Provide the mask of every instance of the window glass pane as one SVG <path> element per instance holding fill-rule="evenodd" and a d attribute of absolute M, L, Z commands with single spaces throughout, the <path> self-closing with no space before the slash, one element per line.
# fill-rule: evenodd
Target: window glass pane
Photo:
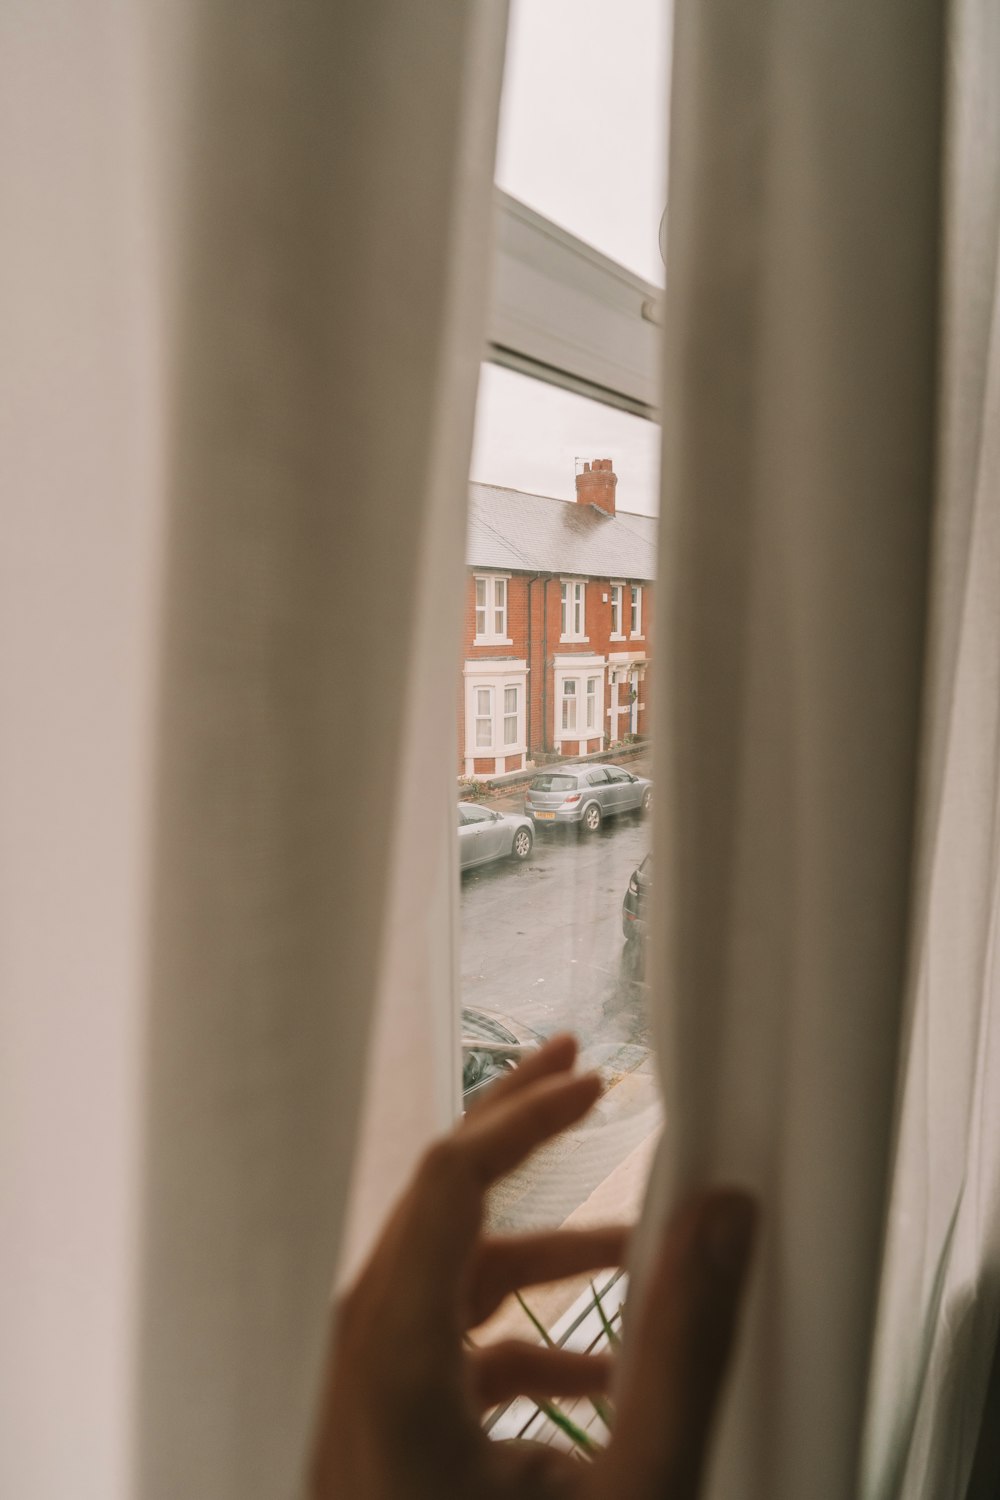
<path fill-rule="evenodd" d="M 548 774 L 536 777 L 530 783 L 531 790 L 535 790 L 543 792 L 556 791 L 566 791 L 575 788 L 577 784 L 575 776 L 561 774 Z"/>
<path fill-rule="evenodd" d="M 659 0 L 632 0 L 614 5 L 605 0 L 512 0 L 499 134 L 496 179 L 501 187 L 646 279 L 662 284 L 663 269 L 658 250 L 658 230 L 665 200 L 666 104 L 672 7 Z"/>
<path fill-rule="evenodd" d="M 632 878 L 649 851 L 650 823 L 641 810 L 641 786 L 620 779 L 613 788 L 600 768 L 606 761 L 652 780 L 648 675 L 638 705 L 630 696 L 634 672 L 655 655 L 655 637 L 633 641 L 627 636 L 632 580 L 655 587 L 658 433 L 652 424 L 489 366 L 483 372 L 477 414 L 466 558 L 470 604 L 477 573 L 491 576 L 486 606 L 490 638 L 477 644 L 469 631 L 456 677 L 458 792 L 475 780 L 477 800 L 510 818 L 530 817 L 533 844 L 522 861 L 499 836 L 492 862 L 474 864 L 463 874 L 459 898 L 462 1035 L 475 1035 L 478 1059 L 489 1044 L 466 1028 L 493 1021 L 528 1043 L 568 1027 L 580 1038 L 582 1064 L 600 1069 L 607 1088 L 598 1118 L 585 1121 L 553 1152 L 527 1163 L 490 1198 L 490 1222 L 499 1234 L 559 1224 L 578 1212 L 632 1217 L 660 1122 L 644 1002 L 642 943 L 623 909 L 653 899 L 649 886 L 631 892 Z M 470 1091 L 509 1066 L 494 1053 L 490 1067 L 469 1067 Z M 592 500 L 593 477 L 577 488 L 579 471 L 609 475 L 599 508 Z M 595 831 L 569 820 L 590 808 L 599 812 Z M 558 1292 L 548 1289 L 540 1306 L 559 1317 Z M 500 827 L 494 823 L 479 836 L 485 846 Z M 612 632 L 612 600 L 618 599 L 618 631 Z M 494 613 L 503 609 L 503 631 L 494 629 Z M 610 468 L 582 471 L 596 460 Z M 512 1336 L 531 1333 L 512 1325 Z"/>

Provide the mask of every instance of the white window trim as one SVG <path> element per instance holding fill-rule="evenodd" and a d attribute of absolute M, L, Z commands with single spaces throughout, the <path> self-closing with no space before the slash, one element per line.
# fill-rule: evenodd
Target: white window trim
<path fill-rule="evenodd" d="M 516 199 L 498 189 L 494 193 L 495 239 L 492 295 L 488 318 L 488 336 L 492 361 L 647 418 L 657 419 L 662 291 Z"/>
<path fill-rule="evenodd" d="M 465 725 L 464 768 L 465 776 L 475 776 L 474 760 L 493 759 L 494 772 L 481 774 L 501 774 L 506 767 L 501 762 L 527 755 L 526 730 L 528 680 L 528 664 L 526 660 L 484 660 L 466 659 L 463 668 L 465 687 Z M 475 741 L 477 688 L 490 688 L 494 691 L 493 710 L 493 738 L 491 748 L 477 747 Z M 518 736 L 515 745 L 503 744 L 504 722 L 504 689 L 511 686 L 518 686 Z"/>
<path fill-rule="evenodd" d="M 565 754 L 586 753 L 586 742 L 599 739 L 599 750 L 603 751 L 607 742 L 605 702 L 606 660 L 602 655 L 581 653 L 557 655 L 553 658 L 553 695 L 555 704 L 553 745 L 556 752 Z M 568 679 L 577 679 L 577 728 L 572 731 L 562 731 L 562 716 L 563 684 Z M 588 730 L 586 724 L 586 691 L 587 679 L 592 677 L 598 680 L 595 709 L 595 726 Z"/>
<path fill-rule="evenodd" d="M 497 572 L 486 572 L 481 570 L 473 573 L 474 591 L 474 628 L 473 645 L 512 645 L 513 641 L 509 634 L 510 586 L 511 575 Z M 487 632 L 479 635 L 475 620 L 477 606 L 475 600 L 475 589 L 480 579 L 486 582 L 488 596 L 485 610 L 487 625 Z M 495 582 L 498 580 L 505 582 L 504 601 L 504 634 L 496 635 L 490 630 L 495 614 Z"/>
<path fill-rule="evenodd" d="M 589 644 L 589 637 L 586 633 L 587 593 L 587 579 L 582 577 L 560 577 L 560 610 L 561 606 L 561 592 L 563 588 L 572 589 L 581 588 L 581 607 L 582 633 L 578 634 L 570 630 L 560 634 L 560 643 L 578 643 Z M 575 604 L 571 604 L 568 595 L 567 620 L 567 625 L 571 625 L 571 618 Z"/>
<path fill-rule="evenodd" d="M 644 586 L 640 583 L 634 583 L 630 585 L 629 605 L 630 613 L 629 628 L 629 639 L 634 640 L 645 640 L 642 623 L 644 602 Z M 637 590 L 637 599 L 638 631 L 632 631 L 632 598 L 631 589 Z"/>
<path fill-rule="evenodd" d="M 612 605 L 612 620 L 614 616 L 614 594 L 617 589 L 619 593 L 619 604 L 618 617 L 620 626 L 624 624 L 625 592 L 625 581 L 612 579 L 609 583 Z M 610 631 L 609 639 L 613 641 L 624 641 L 626 637 L 623 631 Z"/>

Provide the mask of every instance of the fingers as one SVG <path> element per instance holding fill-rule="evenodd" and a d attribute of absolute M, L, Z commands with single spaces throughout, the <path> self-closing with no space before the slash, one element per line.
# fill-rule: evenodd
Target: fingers
<path fill-rule="evenodd" d="M 566 1075 L 576 1051 L 572 1039 L 561 1038 L 530 1060 L 531 1071 L 518 1089 L 509 1091 L 492 1106 L 487 1105 L 430 1148 L 390 1227 L 385 1253 L 404 1267 L 399 1273 L 426 1286 L 425 1313 L 450 1330 L 453 1318 L 441 1321 L 446 1308 L 458 1319 L 466 1307 L 458 1302 L 462 1289 L 467 1286 L 469 1262 L 478 1237 L 485 1193 L 491 1183 L 521 1162 L 532 1151 L 584 1115 L 599 1096 L 601 1085 L 596 1075 Z"/>
<path fill-rule="evenodd" d="M 485 1408 L 522 1394 L 538 1399 L 600 1395 L 609 1389 L 614 1361 L 606 1355 L 591 1355 L 558 1349 L 554 1350 L 520 1341 L 510 1340 L 469 1352 L 468 1359 L 474 1396 L 480 1406 Z"/>
<path fill-rule="evenodd" d="M 623 1226 L 605 1226 L 578 1231 L 565 1230 L 485 1240 L 480 1244 L 470 1279 L 468 1326 L 472 1327 L 485 1320 L 508 1295 L 519 1289 L 623 1264 L 630 1232 Z"/>
<path fill-rule="evenodd" d="M 561 1033 L 546 1041 L 539 1050 L 524 1058 L 514 1070 L 490 1086 L 479 1103 L 475 1107 L 473 1113 L 477 1114 L 521 1091 L 540 1078 L 571 1069 L 576 1059 L 578 1048 L 577 1040 L 571 1033 Z"/>
<path fill-rule="evenodd" d="M 637 1494 L 695 1500 L 718 1400 L 730 1358 L 754 1236 L 756 1213 L 752 1200 L 740 1190 L 722 1190 L 701 1195 L 684 1206 L 671 1225 L 652 1276 L 641 1319 L 629 1325 L 637 1329 L 639 1341 L 620 1402 L 617 1429 L 612 1449 L 617 1463 L 627 1467 Z"/>
<path fill-rule="evenodd" d="M 541 1145 L 583 1117 L 591 1108 L 601 1093 L 601 1081 L 595 1073 L 567 1077 L 563 1074 L 543 1078 L 500 1100 L 494 1105 L 468 1117 L 454 1139 L 457 1147 L 482 1191 L 516 1167 Z"/>

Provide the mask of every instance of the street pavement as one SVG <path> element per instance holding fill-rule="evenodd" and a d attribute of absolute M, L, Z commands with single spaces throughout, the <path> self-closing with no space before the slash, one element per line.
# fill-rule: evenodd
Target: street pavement
<path fill-rule="evenodd" d="M 659 1126 L 660 1114 L 645 1006 L 646 991 L 635 971 L 633 952 L 626 951 L 621 929 L 621 906 L 630 875 L 650 848 L 651 820 L 627 814 L 608 820 L 592 837 L 558 829 L 536 836 L 532 857 L 524 863 L 497 862 L 463 874 L 460 901 L 462 1002 L 513 1018 L 545 1037 L 567 1028 L 579 1036 L 582 1066 L 600 1068 L 607 1089 L 594 1112 L 582 1126 L 550 1147 L 504 1185 L 494 1198 L 491 1216 L 495 1228 L 514 1229 L 564 1222 Z M 489 805 L 507 811 L 521 811 L 524 793 L 521 789 L 490 801 Z M 637 774 L 648 774 L 648 756 L 627 762 Z"/>

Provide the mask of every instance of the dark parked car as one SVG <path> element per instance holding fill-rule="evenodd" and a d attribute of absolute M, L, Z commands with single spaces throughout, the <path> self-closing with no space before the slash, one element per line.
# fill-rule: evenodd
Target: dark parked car
<path fill-rule="evenodd" d="M 636 941 L 646 938 L 648 929 L 647 923 L 652 877 L 652 853 L 646 855 L 637 868 L 632 873 L 622 906 L 622 930 L 626 941 Z"/>
<path fill-rule="evenodd" d="M 650 781 L 614 765 L 593 763 L 561 767 L 557 770 L 541 773 L 533 779 L 526 794 L 525 811 L 536 827 L 576 825 L 591 833 L 596 832 L 606 817 L 629 811 L 646 813 L 651 809 L 653 789 Z"/>
<path fill-rule="evenodd" d="M 533 841 L 532 825 L 529 819 L 521 815 L 503 813 L 468 802 L 458 802 L 458 830 L 460 867 L 464 869 L 494 860 L 508 857 L 518 861 L 526 860 L 531 853 Z"/>
<path fill-rule="evenodd" d="M 463 1105 L 466 1109 L 491 1083 L 512 1071 L 525 1053 L 537 1049 L 540 1039 L 532 1030 L 512 1020 L 478 1008 L 463 1007 L 462 1011 Z"/>

